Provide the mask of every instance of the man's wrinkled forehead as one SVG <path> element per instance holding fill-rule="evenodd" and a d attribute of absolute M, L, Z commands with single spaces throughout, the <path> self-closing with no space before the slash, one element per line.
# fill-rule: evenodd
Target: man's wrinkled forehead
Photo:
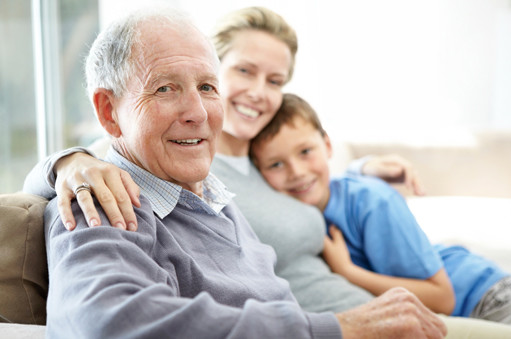
<path fill-rule="evenodd" d="M 135 74 L 142 87 L 146 87 L 157 78 L 164 76 L 168 77 L 168 72 L 189 73 L 195 77 L 200 78 L 217 79 L 219 63 L 215 50 L 209 40 L 197 29 L 192 24 L 178 26 L 168 22 L 149 22 L 139 26 L 138 42 L 133 45 L 132 56 L 132 64 L 135 68 Z"/>
<path fill-rule="evenodd" d="M 190 56 L 207 61 L 214 65 L 219 65 L 219 61 L 214 46 L 208 38 L 192 23 L 187 21 L 181 22 L 175 22 L 160 19 L 158 20 L 151 20 L 139 23 L 137 28 L 138 34 L 137 42 L 135 47 L 139 53 L 147 55 L 157 52 L 164 52 L 168 55 L 180 56 Z"/>

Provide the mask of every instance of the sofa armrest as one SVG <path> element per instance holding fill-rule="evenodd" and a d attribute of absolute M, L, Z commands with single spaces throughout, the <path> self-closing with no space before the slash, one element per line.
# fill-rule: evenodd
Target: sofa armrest
<path fill-rule="evenodd" d="M 0 194 L 0 322 L 44 325 L 46 321 L 46 301 L 48 285 L 48 277 L 44 233 L 43 215 L 47 201 L 40 197 L 24 193 Z"/>

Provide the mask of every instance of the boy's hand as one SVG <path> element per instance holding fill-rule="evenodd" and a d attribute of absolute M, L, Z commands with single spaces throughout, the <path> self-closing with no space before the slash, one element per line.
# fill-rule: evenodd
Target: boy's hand
<path fill-rule="evenodd" d="M 332 238 L 325 236 L 324 241 L 323 257 L 333 272 L 345 276 L 350 267 L 353 266 L 353 263 L 350 256 L 349 251 L 343 236 L 342 232 L 334 225 L 330 225 L 329 232 Z"/>
<path fill-rule="evenodd" d="M 416 195 L 420 196 L 425 195 L 425 191 L 416 171 L 411 163 L 399 155 L 392 154 L 390 155 L 382 155 L 372 156 L 362 168 L 362 174 L 374 176 L 378 177 L 389 182 L 403 182 L 408 189 Z"/>

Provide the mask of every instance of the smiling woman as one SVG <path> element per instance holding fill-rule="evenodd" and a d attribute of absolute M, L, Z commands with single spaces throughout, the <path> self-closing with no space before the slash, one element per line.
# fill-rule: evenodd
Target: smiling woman
<path fill-rule="evenodd" d="M 258 131 L 270 121 L 282 100 L 282 87 L 288 80 L 291 62 L 293 58 L 290 50 L 285 43 L 269 33 L 253 30 L 246 30 L 236 34 L 231 42 L 231 46 L 237 46 L 228 51 L 221 59 L 220 76 L 222 80 L 220 89 L 225 112 L 224 125 L 224 137 L 238 139 L 238 143 L 231 142 L 221 144 L 220 151 L 225 154 L 234 155 L 239 155 L 248 151 L 248 141 L 254 137 Z"/>

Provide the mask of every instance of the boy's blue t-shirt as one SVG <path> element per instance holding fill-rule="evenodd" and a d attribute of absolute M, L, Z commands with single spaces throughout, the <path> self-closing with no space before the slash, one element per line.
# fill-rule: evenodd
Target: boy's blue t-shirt
<path fill-rule="evenodd" d="M 418 224 L 403 197 L 388 184 L 378 178 L 342 176 L 333 178 L 330 183 L 330 198 L 324 213 L 327 225 L 335 224 L 343 233 L 353 262 L 360 267 L 385 275 L 419 279 L 428 279 L 444 266 L 450 278 L 456 295 L 456 305 L 452 315 L 459 316 L 468 316 L 487 290 L 499 280 L 508 275 L 492 262 L 474 254 L 459 246 L 432 245 Z"/>

